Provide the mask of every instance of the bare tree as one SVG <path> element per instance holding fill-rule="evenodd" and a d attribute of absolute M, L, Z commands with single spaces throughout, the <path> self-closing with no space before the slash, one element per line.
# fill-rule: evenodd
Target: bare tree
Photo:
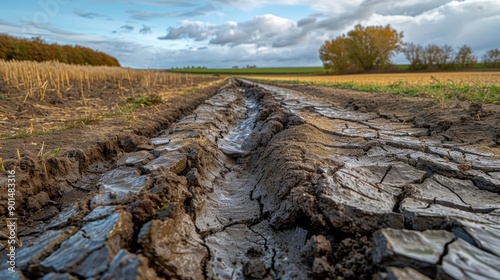
<path fill-rule="evenodd" d="M 420 70 L 425 68 L 425 63 L 424 50 L 422 46 L 418 44 L 412 43 L 407 43 L 403 49 L 402 50 L 402 51 L 406 58 L 410 63 L 410 69 L 413 70 Z"/>
<path fill-rule="evenodd" d="M 458 52 L 455 58 L 455 62 L 461 67 L 464 68 L 468 68 L 473 66 L 477 61 L 477 57 L 474 55 L 471 47 L 467 45 L 463 45 L 463 46 L 459 48 Z"/>
<path fill-rule="evenodd" d="M 441 55 L 442 51 L 440 47 L 439 46 L 434 44 L 429 44 L 431 45 L 427 45 L 424 49 L 425 62 L 426 68 L 434 68 L 438 67 L 439 59 Z"/>
<path fill-rule="evenodd" d="M 450 45 L 446 44 L 441 47 L 440 48 L 440 53 L 438 59 L 438 67 L 441 69 L 450 69 L 454 67 L 453 58 L 454 54 L 453 47 Z"/>
<path fill-rule="evenodd" d="M 493 49 L 489 50 L 484 54 L 483 59 L 485 66 L 495 68 L 500 67 L 500 49 L 496 48 L 497 49 Z"/>

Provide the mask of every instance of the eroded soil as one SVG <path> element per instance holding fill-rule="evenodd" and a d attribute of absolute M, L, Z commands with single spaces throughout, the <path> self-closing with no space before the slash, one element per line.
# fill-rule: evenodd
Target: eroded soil
<path fill-rule="evenodd" d="M 17 250 L 17 272 L 13 274 L 7 270 L 6 251 L 0 251 L 0 279 L 90 279 L 310 279 L 314 278 L 381 279 L 452 279 L 467 278 L 498 279 L 500 275 L 500 148 L 500 107 L 463 104 L 444 109 L 427 100 L 333 90 L 319 87 L 261 85 L 241 80 L 233 80 L 195 109 L 151 137 L 131 137 L 102 143 L 99 155 L 111 150 L 108 157 L 90 160 L 85 151 L 69 153 L 50 162 L 49 175 L 22 161 L 18 173 L 29 172 L 57 179 L 46 182 L 62 186 L 57 193 L 48 192 L 56 187 L 45 184 L 32 187 L 28 178 L 22 188 L 31 188 L 32 195 L 21 203 L 29 207 L 20 221 L 19 235 L 23 246 Z M 13 158 L 7 164 L 16 165 Z M 39 208 L 29 205 L 39 203 Z"/>

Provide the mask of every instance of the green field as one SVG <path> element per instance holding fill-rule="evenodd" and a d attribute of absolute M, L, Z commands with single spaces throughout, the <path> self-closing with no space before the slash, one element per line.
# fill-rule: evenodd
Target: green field
<path fill-rule="evenodd" d="M 167 71 L 181 73 L 206 74 L 236 75 L 312 75 L 325 74 L 325 71 L 323 67 L 283 67 L 281 68 L 241 68 L 219 69 L 215 68 L 211 69 L 201 69 L 197 68 L 193 69 L 173 69 Z"/>

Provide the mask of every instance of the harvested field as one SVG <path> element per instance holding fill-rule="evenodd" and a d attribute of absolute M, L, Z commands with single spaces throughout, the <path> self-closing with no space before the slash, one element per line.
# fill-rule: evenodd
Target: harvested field
<path fill-rule="evenodd" d="M 186 95 L 195 90 L 199 90 L 221 79 L 210 76 L 197 76 L 145 70 L 136 70 L 113 67 L 76 66 L 53 62 L 38 63 L 32 62 L 7 62 L 0 59 L 0 139 L 22 139 L 13 141 L 0 143 L 0 158 L 10 156 L 18 149 L 25 150 L 25 145 L 15 145 L 33 136 L 48 135 L 38 141 L 33 141 L 34 145 L 31 148 L 40 150 L 44 141 L 46 152 L 64 146 L 64 141 L 53 141 L 53 135 L 69 129 L 80 128 L 84 129 L 101 122 L 107 123 L 108 128 L 116 124 L 120 126 L 135 125 L 143 119 L 146 110 L 160 110 L 160 107 L 171 104 L 176 98 L 197 98 Z"/>
<path fill-rule="evenodd" d="M 307 75 L 301 76 L 281 75 L 252 76 L 248 78 L 257 79 L 277 80 L 290 81 L 297 81 L 321 83 L 353 83 L 364 84 L 387 85 L 401 82 L 418 85 L 423 85 L 431 83 L 435 80 L 443 82 L 451 81 L 454 83 L 459 83 L 471 85 L 480 84 L 485 84 L 500 85 L 500 71 L 490 72 L 482 71 L 480 72 L 444 72 L 422 73 L 397 73 L 375 74 L 332 75 L 309 76 Z"/>
<path fill-rule="evenodd" d="M 429 97 L 442 106 L 459 101 L 463 101 L 500 104 L 500 72 L 453 72 L 447 73 L 439 72 L 437 73 L 402 73 L 380 74 L 347 75 L 311 76 L 251 76 L 252 79 L 264 81 L 274 81 L 291 82 L 297 84 L 308 84 L 324 86 L 342 89 L 348 89 L 369 92 L 386 93 L 395 95 L 418 96 Z"/>
<path fill-rule="evenodd" d="M 444 110 L 431 100 L 290 84 L 261 84 L 232 78 L 214 94 L 196 94 L 198 102 L 187 99 L 172 104 L 174 111 L 165 106 L 153 113 L 161 117 L 153 127 L 139 127 L 85 149 L 69 149 L 41 164 L 33 154 L 3 156 L 5 170 L 17 170 L 18 244 L 16 278 L 71 279 L 336 279 L 403 279 L 410 277 L 416 279 L 498 279 L 500 275 L 500 218 L 500 105 L 462 104 Z M 13 277 L 8 270 L 7 248 L 0 251 L 0 278 Z M 0 207 L 5 212 L 7 198 L 2 196 Z M 2 189 L 7 185 L 6 176 L 1 178 Z"/>

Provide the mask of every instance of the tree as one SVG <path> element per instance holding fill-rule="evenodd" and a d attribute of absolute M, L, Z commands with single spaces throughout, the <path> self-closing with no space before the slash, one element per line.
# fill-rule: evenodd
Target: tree
<path fill-rule="evenodd" d="M 454 62 L 453 58 L 454 54 L 452 46 L 446 44 L 442 46 L 431 44 L 424 47 L 418 44 L 412 43 L 407 43 L 402 51 L 406 58 L 410 63 L 410 70 L 437 69 L 445 70 L 446 69 L 450 69 L 454 67 Z"/>
<path fill-rule="evenodd" d="M 330 41 L 326 41 L 324 45 L 320 49 L 320 58 L 322 61 L 325 69 L 331 70 L 336 73 L 340 73 L 353 72 L 358 70 L 352 61 L 350 53 L 348 47 L 348 37 L 342 36 Z"/>
<path fill-rule="evenodd" d="M 487 51 L 484 55 L 483 57 L 483 61 L 486 67 L 490 67 L 495 68 L 500 67 L 500 49 L 496 48 L 497 49 L 492 49 Z"/>
<path fill-rule="evenodd" d="M 474 55 L 471 47 L 467 45 L 462 45 L 464 46 L 460 47 L 458 52 L 455 58 L 455 62 L 461 67 L 464 68 L 468 68 L 474 65 L 477 61 L 477 57 Z"/>
<path fill-rule="evenodd" d="M 442 50 L 439 46 L 434 44 L 429 44 L 431 45 L 427 45 L 424 49 L 425 62 L 426 68 L 437 68 L 438 66 L 439 58 L 441 54 Z"/>
<path fill-rule="evenodd" d="M 23 39 L 1 34 L 0 35 L 0 59 L 9 60 L 26 60 L 39 61 L 37 62 L 55 60 L 63 63 L 78 64 L 101 65 L 116 66 L 120 66 L 120 65 L 117 59 L 101 52 L 95 51 L 91 49 L 79 46 L 62 46 L 55 44 L 48 44 L 40 37 L 35 37 L 31 39 Z"/>
<path fill-rule="evenodd" d="M 403 36 L 402 32 L 399 33 L 389 25 L 385 26 L 370 26 L 364 27 L 358 24 L 354 29 L 350 31 L 345 35 L 340 36 L 330 41 L 326 41 L 321 47 L 319 51 L 321 59 L 326 69 L 331 69 L 335 72 L 344 72 L 361 70 L 366 71 L 387 69 L 391 64 L 391 59 L 398 50 L 399 52 L 403 44 L 402 40 Z"/>
<path fill-rule="evenodd" d="M 454 53 L 453 48 L 451 45 L 445 44 L 440 48 L 440 52 L 438 58 L 438 67 L 443 70 L 448 69 L 454 68 L 453 57 Z"/>
<path fill-rule="evenodd" d="M 407 43 L 409 44 L 406 44 L 402 51 L 406 58 L 410 63 L 410 70 L 420 70 L 425 68 L 424 48 L 419 44 L 411 43 Z"/>

